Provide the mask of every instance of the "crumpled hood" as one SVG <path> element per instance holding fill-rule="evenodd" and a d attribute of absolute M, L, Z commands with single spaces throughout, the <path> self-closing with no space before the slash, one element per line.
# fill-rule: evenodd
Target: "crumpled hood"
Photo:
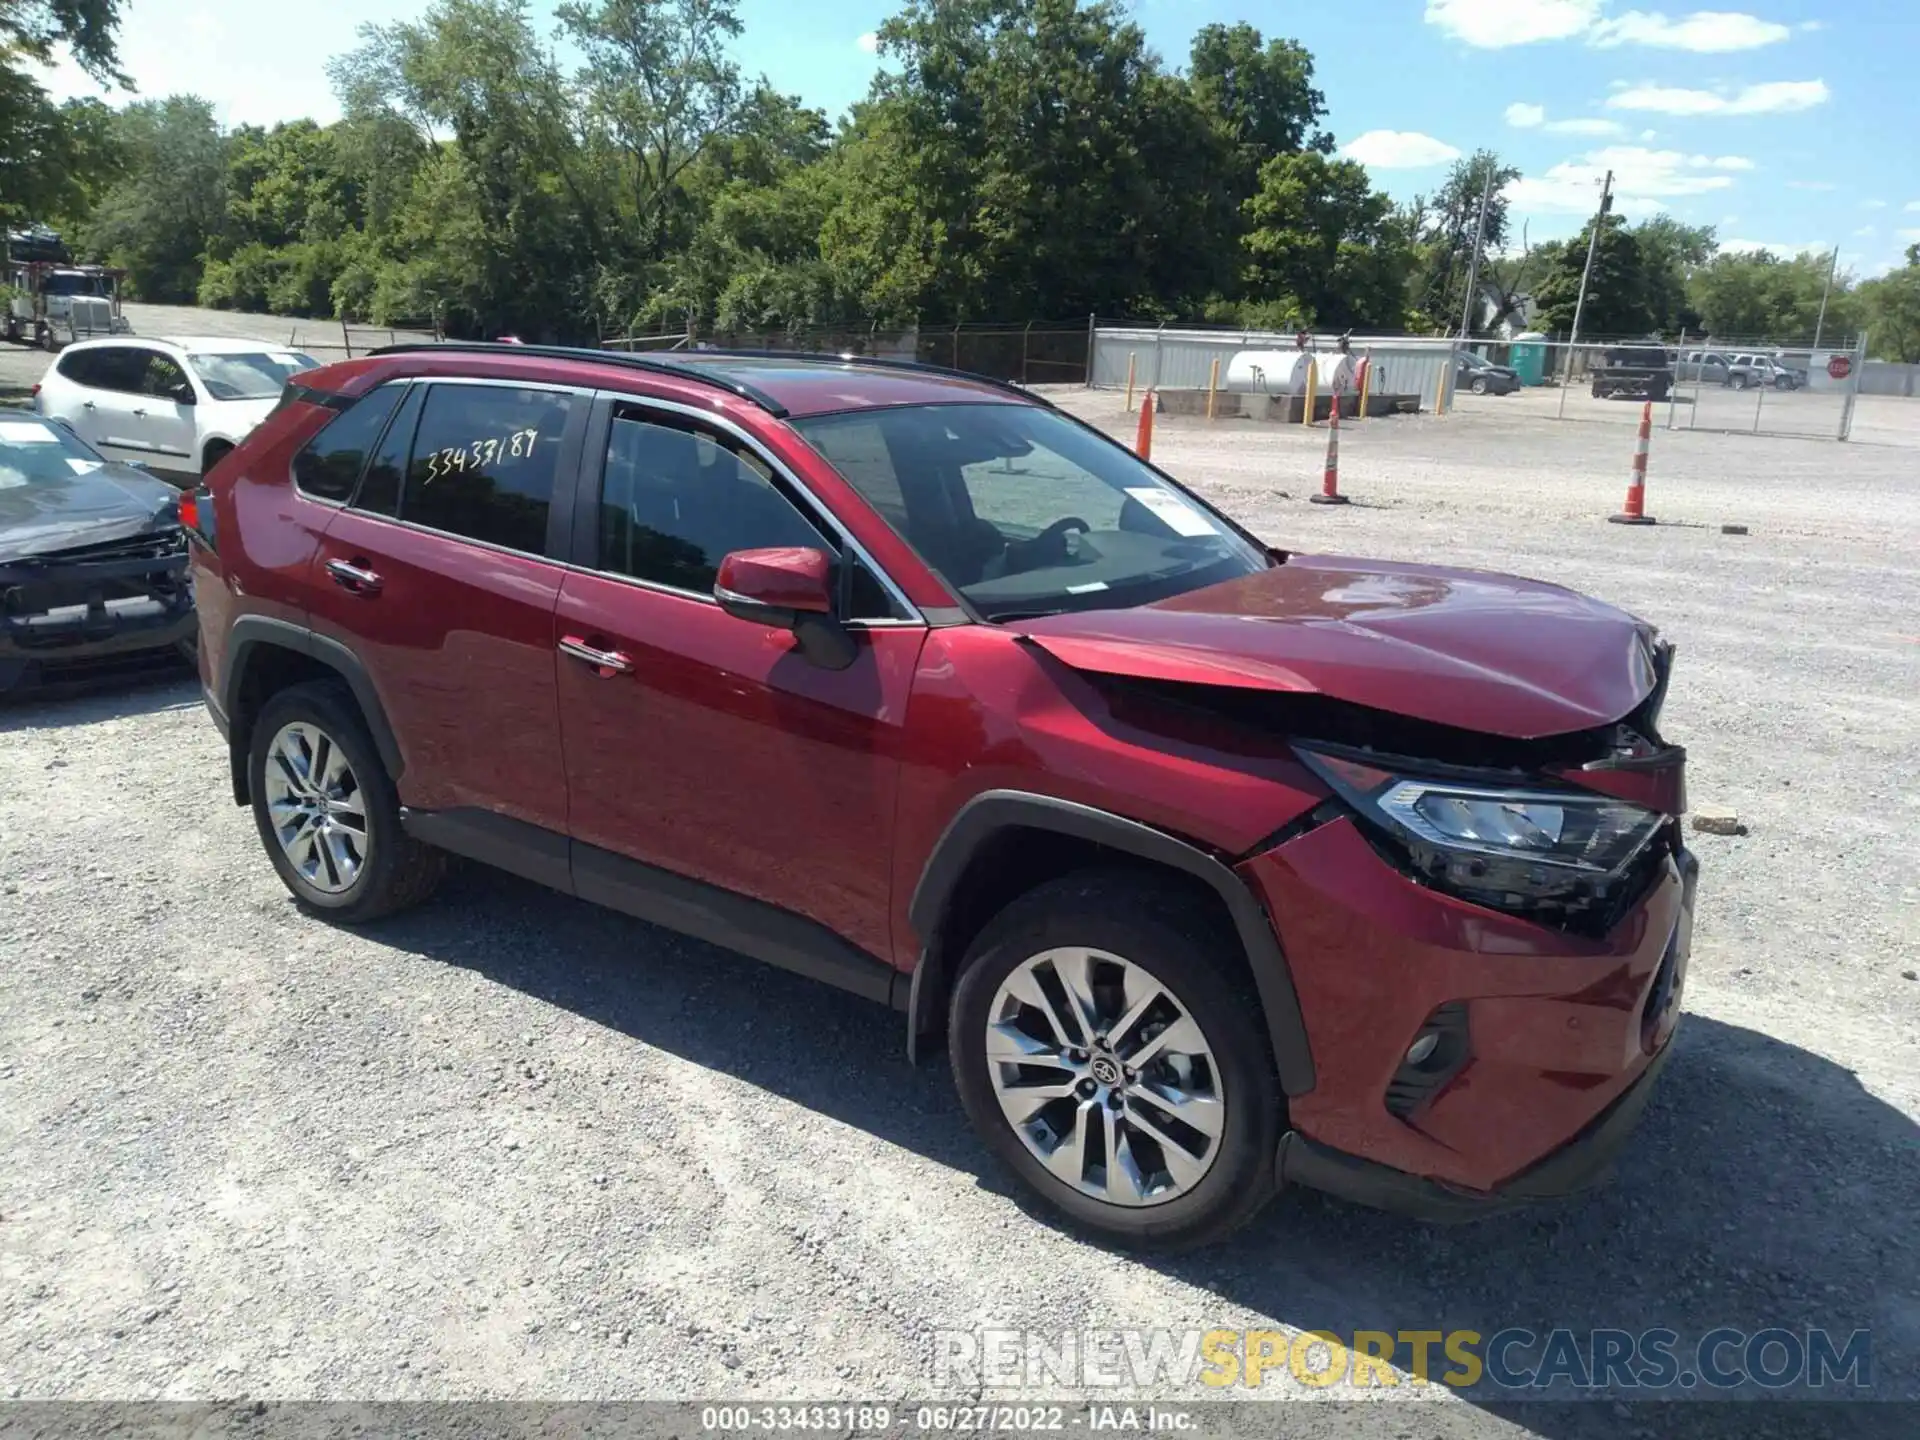
<path fill-rule="evenodd" d="M 37 483 L 0 487 L 0 562 L 113 541 L 175 524 L 179 492 L 166 483 L 132 468 L 108 464 L 96 466 L 55 483 Z"/>
<path fill-rule="evenodd" d="M 1266 571 L 1139 608 L 1070 613 L 1007 625 L 1077 669 L 1156 680 L 1316 694 L 1439 724 L 1519 739 L 1567 733 L 1617 721 L 1633 710 L 1656 686 L 1651 627 L 1616 609 L 1555 585 L 1492 573 L 1339 557 L 1297 555 Z"/>

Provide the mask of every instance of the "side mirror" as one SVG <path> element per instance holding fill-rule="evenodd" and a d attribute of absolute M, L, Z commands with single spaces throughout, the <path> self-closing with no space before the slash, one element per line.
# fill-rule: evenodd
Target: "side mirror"
<path fill-rule="evenodd" d="M 712 591 L 723 611 L 744 621 L 793 631 L 803 655 L 814 663 L 828 669 L 845 669 L 858 653 L 852 637 L 833 617 L 832 562 L 824 550 L 794 547 L 735 551 L 722 558 Z"/>
<path fill-rule="evenodd" d="M 185 406 L 194 406 L 197 402 L 191 384 L 183 382 L 173 387 L 169 392 L 169 398 L 177 404 Z"/>

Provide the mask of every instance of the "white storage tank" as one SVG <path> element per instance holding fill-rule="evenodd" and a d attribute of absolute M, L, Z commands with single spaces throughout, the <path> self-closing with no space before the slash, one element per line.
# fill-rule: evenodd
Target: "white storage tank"
<path fill-rule="evenodd" d="M 1356 362 L 1350 354 L 1333 351 L 1324 352 L 1267 350 L 1249 350 L 1236 353 L 1227 366 L 1225 389 L 1230 392 L 1287 395 L 1302 393 L 1309 363 L 1316 369 L 1315 393 L 1348 392 L 1357 388 Z"/>

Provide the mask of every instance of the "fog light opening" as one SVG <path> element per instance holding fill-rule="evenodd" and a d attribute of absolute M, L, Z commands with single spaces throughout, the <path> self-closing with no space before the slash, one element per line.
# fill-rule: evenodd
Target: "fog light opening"
<path fill-rule="evenodd" d="M 1440 1037 L 1437 1032 L 1429 1032 L 1417 1038 L 1406 1054 L 1406 1063 L 1415 1066 L 1421 1065 L 1431 1057 L 1439 1046 Z"/>

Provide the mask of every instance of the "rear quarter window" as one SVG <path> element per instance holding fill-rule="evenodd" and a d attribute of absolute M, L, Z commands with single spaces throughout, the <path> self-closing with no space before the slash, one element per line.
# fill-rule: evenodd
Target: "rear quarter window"
<path fill-rule="evenodd" d="M 292 468 L 296 485 L 305 495 L 344 505 L 352 495 L 367 457 L 377 443 L 388 420 L 407 386 L 385 385 L 370 392 L 329 423 L 296 455 Z"/>

